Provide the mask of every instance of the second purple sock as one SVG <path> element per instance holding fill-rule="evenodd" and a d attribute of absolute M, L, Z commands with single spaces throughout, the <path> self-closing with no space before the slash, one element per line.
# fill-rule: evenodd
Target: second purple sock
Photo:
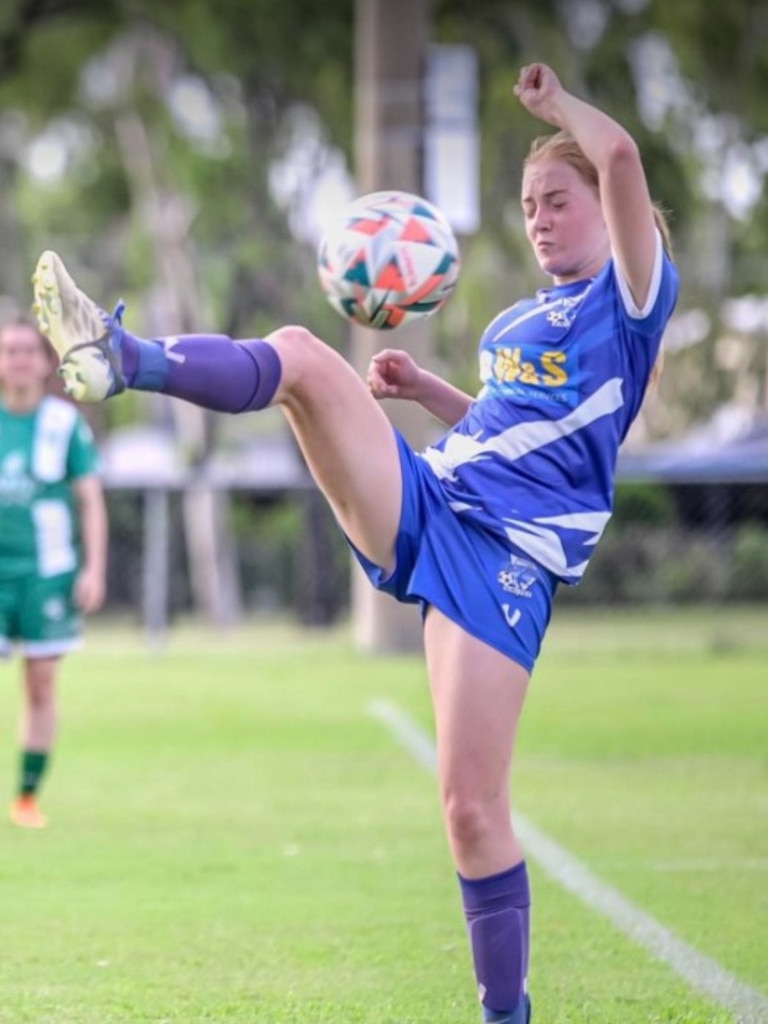
<path fill-rule="evenodd" d="M 481 879 L 459 879 L 479 993 L 483 1007 L 494 1014 L 508 1013 L 515 1010 L 524 999 L 528 967 L 530 893 L 526 866 L 524 861 L 507 871 Z"/>

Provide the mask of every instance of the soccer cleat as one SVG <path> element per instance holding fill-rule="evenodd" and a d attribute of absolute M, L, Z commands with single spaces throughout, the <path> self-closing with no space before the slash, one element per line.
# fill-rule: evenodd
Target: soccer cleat
<path fill-rule="evenodd" d="M 40 329 L 48 338 L 59 356 L 60 366 L 58 371 L 68 395 L 78 401 L 96 402 L 120 393 L 125 389 L 119 356 L 123 330 L 121 324 L 123 304 L 119 303 L 111 317 L 77 287 L 61 259 L 55 252 L 47 250 L 39 257 L 32 279 L 35 300 L 33 307 Z"/>
<path fill-rule="evenodd" d="M 10 820 L 16 826 L 29 829 L 44 829 L 47 824 L 47 819 L 41 812 L 38 807 L 35 796 L 31 794 L 24 794 L 17 797 L 10 809 Z"/>

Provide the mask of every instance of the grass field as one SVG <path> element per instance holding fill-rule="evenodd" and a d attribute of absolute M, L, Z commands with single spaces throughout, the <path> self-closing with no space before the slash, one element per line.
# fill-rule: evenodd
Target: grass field
<path fill-rule="evenodd" d="M 43 800 L 52 825 L 43 833 L 28 833 L 0 824 L 0 1023 L 5 1024 L 205 1024 L 476 1024 L 478 1013 L 456 887 L 439 820 L 434 780 L 370 713 L 371 701 L 383 697 L 430 732 L 430 714 L 420 656 L 375 658 L 354 652 L 344 631 L 303 634 L 287 626 L 261 625 L 221 636 L 191 626 L 174 629 L 163 654 L 151 653 L 138 633 L 97 622 L 91 625 L 88 648 L 64 663 L 62 736 Z M 525 817 L 674 934 L 755 990 L 762 1001 L 748 1024 L 758 1024 L 768 1000 L 768 624 L 765 610 L 605 615 L 565 610 L 556 618 L 532 685 L 520 737 L 514 799 Z M 533 864 L 534 901 L 531 987 L 537 1024 L 720 1024 L 734 1020 Z M 0 747 L 9 797 L 15 776 L 16 664 L 3 668 Z"/>

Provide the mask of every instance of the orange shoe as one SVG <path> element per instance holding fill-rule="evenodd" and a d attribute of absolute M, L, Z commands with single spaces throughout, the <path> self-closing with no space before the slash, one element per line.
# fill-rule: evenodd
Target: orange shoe
<path fill-rule="evenodd" d="M 10 821 L 17 826 L 30 829 L 44 829 L 47 824 L 47 819 L 40 811 L 34 794 L 18 796 L 10 808 Z"/>

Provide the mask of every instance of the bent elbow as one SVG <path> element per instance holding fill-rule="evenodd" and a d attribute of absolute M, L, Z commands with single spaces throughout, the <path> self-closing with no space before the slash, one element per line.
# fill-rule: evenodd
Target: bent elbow
<path fill-rule="evenodd" d="M 605 153 L 604 159 L 608 174 L 621 173 L 625 169 L 629 167 L 641 166 L 642 162 L 639 148 L 634 139 L 627 133 L 623 131 L 610 141 Z"/>

